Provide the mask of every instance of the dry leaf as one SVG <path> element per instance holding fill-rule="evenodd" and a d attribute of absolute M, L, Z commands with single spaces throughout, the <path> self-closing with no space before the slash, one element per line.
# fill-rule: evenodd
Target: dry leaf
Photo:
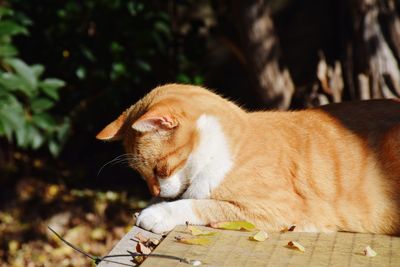
<path fill-rule="evenodd" d="M 140 243 L 137 243 L 136 248 L 136 252 L 143 253 L 141 254 L 146 254 L 146 255 L 151 253 L 151 249 L 146 246 L 142 243 L 138 242 Z"/>
<path fill-rule="evenodd" d="M 144 236 L 142 233 L 138 232 L 139 233 L 136 233 L 134 237 L 140 242 L 142 243 L 146 243 L 149 239 L 149 238 Z"/>
<path fill-rule="evenodd" d="M 253 241 L 257 241 L 261 242 L 266 240 L 268 238 L 268 234 L 267 233 L 263 231 L 260 231 L 258 232 L 254 235 L 249 237 L 249 239 Z"/>
<path fill-rule="evenodd" d="M 139 265 L 142 263 L 143 263 L 143 261 L 147 258 L 144 256 L 134 256 L 134 262 Z"/>
<path fill-rule="evenodd" d="M 211 236 L 216 234 L 216 232 L 212 232 L 204 230 L 201 229 L 193 226 L 187 226 L 187 230 L 192 234 L 190 235 L 197 236 Z"/>
<path fill-rule="evenodd" d="M 284 233 L 289 232 L 293 232 L 296 227 L 297 226 L 293 225 L 292 226 L 288 228 L 289 227 L 285 227 L 279 232 Z"/>
<path fill-rule="evenodd" d="M 254 225 L 251 223 L 244 221 L 234 221 L 230 222 L 224 222 L 212 223 L 209 225 L 213 228 L 228 230 L 241 230 L 252 231 L 256 229 Z"/>
<path fill-rule="evenodd" d="M 91 231 L 90 237 L 94 240 L 99 240 L 97 241 L 104 240 L 106 238 L 107 234 L 105 230 L 105 229 L 99 227 L 95 228 L 95 229 Z"/>
<path fill-rule="evenodd" d="M 209 238 L 205 237 L 186 238 L 179 237 L 175 237 L 176 240 L 181 243 L 193 245 L 207 245 L 212 241 Z"/>
<path fill-rule="evenodd" d="M 369 246 L 367 246 L 364 250 L 364 255 L 368 257 L 374 257 L 378 254 Z"/>
<path fill-rule="evenodd" d="M 152 245 L 157 246 L 158 245 L 160 241 L 159 240 L 154 238 L 151 238 L 147 241 L 150 242 Z"/>
<path fill-rule="evenodd" d="M 305 250 L 304 246 L 303 246 L 299 243 L 295 241 L 289 241 L 287 245 L 288 247 L 292 249 L 296 249 L 302 252 L 305 252 Z"/>
<path fill-rule="evenodd" d="M 194 260 L 189 263 L 193 266 L 200 266 L 202 264 L 201 261 L 197 260 Z"/>

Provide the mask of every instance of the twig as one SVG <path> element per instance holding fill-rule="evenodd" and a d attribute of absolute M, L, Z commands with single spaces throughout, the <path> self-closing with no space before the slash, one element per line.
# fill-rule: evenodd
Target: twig
<path fill-rule="evenodd" d="M 137 256 L 154 257 L 166 258 L 175 260 L 195 266 L 197 266 L 201 264 L 202 263 L 198 260 L 191 260 L 186 258 L 182 258 L 175 256 L 171 255 L 153 254 L 146 254 L 134 252 L 126 251 L 130 254 L 119 254 L 103 256 L 103 257 L 93 255 L 84 251 L 63 238 L 54 230 L 49 226 L 48 225 L 48 229 L 67 245 L 74 249 L 76 251 L 80 253 L 93 260 L 96 265 L 97 265 L 102 261 L 113 263 L 125 266 L 130 266 L 134 267 L 136 265 L 131 265 L 111 260 L 106 259 L 108 258 L 123 257 L 133 257 Z"/>
<path fill-rule="evenodd" d="M 77 247 L 71 243 L 64 239 L 54 230 L 49 226 L 48 225 L 48 229 L 54 234 L 61 240 L 66 244 L 72 248 L 76 251 L 82 254 L 96 262 L 101 257 L 97 257 L 86 252 L 85 252 L 81 249 Z"/>

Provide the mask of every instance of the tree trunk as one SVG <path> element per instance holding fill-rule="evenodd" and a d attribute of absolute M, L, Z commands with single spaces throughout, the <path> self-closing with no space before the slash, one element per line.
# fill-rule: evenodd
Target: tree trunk
<path fill-rule="evenodd" d="M 246 59 L 247 66 L 251 73 L 258 93 L 264 103 L 270 108 L 285 109 L 289 108 L 294 91 L 294 86 L 288 70 L 280 67 L 280 52 L 279 43 L 266 1 L 254 0 L 242 1 L 238 0 L 233 2 L 233 7 L 235 16 L 236 26 L 239 31 L 241 37 Z"/>
<path fill-rule="evenodd" d="M 351 34 L 351 40 L 347 40 L 347 47 L 345 55 L 345 65 L 347 62 L 347 70 L 346 81 L 351 90 L 350 99 L 383 98 L 387 98 L 400 97 L 400 73 L 399 69 L 400 41 L 400 23 L 395 10 L 395 3 L 391 0 L 362 0 L 352 1 L 342 0 L 345 1 L 344 7 L 349 9 L 352 23 Z"/>

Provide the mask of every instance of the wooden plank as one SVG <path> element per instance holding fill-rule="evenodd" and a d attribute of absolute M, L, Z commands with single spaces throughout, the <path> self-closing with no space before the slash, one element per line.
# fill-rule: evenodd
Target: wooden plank
<path fill-rule="evenodd" d="M 209 237 L 211 241 L 210 245 L 204 246 L 183 244 L 176 241 L 174 237 L 190 237 L 183 226 L 178 226 L 168 235 L 152 253 L 166 255 L 175 256 L 192 260 L 200 260 L 203 266 L 228 267 L 241 266 L 312 266 L 383 266 L 396 267 L 400 266 L 400 237 L 370 234 L 350 233 L 341 232 L 328 234 L 320 233 L 301 233 L 297 232 L 277 233 L 269 233 L 269 238 L 263 242 L 250 241 L 248 237 L 254 233 L 236 231 L 218 230 L 207 228 L 208 231 L 217 231 L 217 235 Z M 190 266 L 175 259 L 148 257 L 140 267 L 149 267 Z M 306 251 L 302 252 L 285 247 L 289 241 L 297 241 L 305 247 Z M 363 249 L 369 245 L 379 254 L 375 257 L 367 257 L 363 255 Z"/>
<path fill-rule="evenodd" d="M 136 246 L 137 242 L 134 239 L 135 235 L 140 232 L 143 236 L 160 240 L 162 239 L 162 235 L 155 234 L 150 232 L 134 226 L 115 246 L 108 255 L 128 254 L 127 251 L 134 252 L 136 251 Z M 132 262 L 132 257 L 117 257 L 113 258 L 108 259 L 127 265 L 134 266 L 136 265 Z M 123 266 L 123 265 L 106 261 L 105 259 L 96 266 L 101 267 L 119 267 Z"/>

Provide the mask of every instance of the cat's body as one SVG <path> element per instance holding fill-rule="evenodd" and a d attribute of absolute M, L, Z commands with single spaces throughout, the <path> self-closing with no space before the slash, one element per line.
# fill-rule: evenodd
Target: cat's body
<path fill-rule="evenodd" d="M 153 232 L 163 232 L 187 221 L 194 224 L 207 224 L 213 222 L 236 220 L 247 220 L 268 231 L 277 231 L 294 224 L 298 231 L 346 231 L 399 234 L 400 228 L 400 103 L 393 100 L 377 100 L 325 106 L 318 109 L 290 112 L 247 112 L 232 103 L 200 87 L 173 84 L 156 88 L 104 129 L 97 137 L 102 140 L 123 139 L 126 150 L 131 156 L 131 164 L 146 179 L 153 194 L 168 198 L 182 198 L 174 201 L 156 204 L 142 211 L 138 219 L 138 225 Z"/>

